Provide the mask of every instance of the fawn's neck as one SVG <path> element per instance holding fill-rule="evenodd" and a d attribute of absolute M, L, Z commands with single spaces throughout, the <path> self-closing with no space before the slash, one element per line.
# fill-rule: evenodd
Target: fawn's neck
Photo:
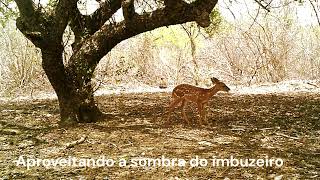
<path fill-rule="evenodd" d="M 211 88 L 210 89 L 209 93 L 210 97 L 215 95 L 219 90 L 219 89 L 217 85 L 215 85 Z"/>

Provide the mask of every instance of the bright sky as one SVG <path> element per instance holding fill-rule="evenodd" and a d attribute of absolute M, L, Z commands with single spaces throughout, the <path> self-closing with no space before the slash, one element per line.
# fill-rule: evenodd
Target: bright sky
<path fill-rule="evenodd" d="M 234 14 L 238 20 L 254 20 L 251 18 L 256 16 L 256 11 L 259 7 L 259 6 L 254 0 L 248 1 L 240 1 L 234 2 L 230 4 L 230 1 L 226 0 L 220 0 L 218 4 L 219 9 L 222 15 L 226 20 L 230 21 L 234 21 L 234 18 L 232 14 Z M 302 25 L 306 25 L 317 24 L 317 20 L 315 14 L 315 13 L 310 4 L 307 0 L 302 4 L 297 3 L 299 2 L 293 2 L 290 6 L 289 4 L 290 12 L 295 12 L 297 19 L 297 21 L 301 23 Z M 273 8 L 275 9 L 271 9 L 271 13 L 273 13 L 278 14 L 280 9 L 281 8 Z M 264 9 L 260 8 L 260 12 L 265 11 Z M 252 17 L 248 16 L 248 11 Z M 318 2 L 318 6 L 320 9 L 320 5 Z M 275 3 L 278 0 L 274 0 Z"/>
<path fill-rule="evenodd" d="M 299 6 L 297 10 L 298 20 L 301 23 L 305 25 L 316 24 L 317 24 L 317 21 L 315 13 L 313 10 L 314 9 L 311 9 L 310 5 L 306 3 L 306 4 L 302 5 L 304 6 Z M 320 13 L 319 11 L 318 14 Z"/>

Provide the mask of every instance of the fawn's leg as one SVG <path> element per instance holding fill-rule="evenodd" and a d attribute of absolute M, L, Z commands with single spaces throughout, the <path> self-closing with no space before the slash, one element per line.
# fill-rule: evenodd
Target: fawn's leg
<path fill-rule="evenodd" d="M 206 104 L 203 104 L 202 114 L 204 122 L 207 124 L 209 124 L 208 120 L 207 122 L 206 113 Z"/>
<path fill-rule="evenodd" d="M 201 103 L 197 103 L 197 106 L 198 112 L 200 115 L 199 120 L 199 124 L 202 125 L 203 113 L 203 104 Z"/>
<path fill-rule="evenodd" d="M 185 113 L 185 109 L 186 101 L 185 99 L 181 101 L 183 102 L 181 104 L 183 117 L 187 124 L 190 125 L 190 122 L 187 117 Z"/>
<path fill-rule="evenodd" d="M 177 99 L 173 99 L 173 100 L 169 106 L 168 115 L 167 120 L 167 124 L 169 121 L 171 112 L 174 111 L 175 106 L 177 106 L 177 104 L 178 104 L 184 99 L 180 98 L 175 98 Z"/>

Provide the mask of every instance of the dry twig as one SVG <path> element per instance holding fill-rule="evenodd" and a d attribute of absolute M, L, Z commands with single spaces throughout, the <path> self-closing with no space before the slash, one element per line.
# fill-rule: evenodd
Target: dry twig
<path fill-rule="evenodd" d="M 66 148 L 65 146 L 66 149 L 74 147 L 74 146 L 82 143 L 86 140 L 87 136 L 84 136 L 80 138 L 80 139 L 66 144 Z"/>

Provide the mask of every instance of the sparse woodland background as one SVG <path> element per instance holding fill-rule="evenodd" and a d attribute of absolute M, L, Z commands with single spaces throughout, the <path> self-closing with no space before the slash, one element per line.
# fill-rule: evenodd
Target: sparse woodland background
<path fill-rule="evenodd" d="M 248 85 L 271 82 L 277 82 L 294 79 L 310 80 L 319 79 L 320 75 L 320 30 L 319 25 L 303 25 L 297 19 L 296 9 L 300 8 L 299 3 L 287 3 L 290 1 L 283 1 L 281 6 L 277 9 L 267 12 L 256 4 L 256 12 L 249 12 L 241 18 L 237 18 L 232 21 L 227 21 L 219 12 L 219 7 L 211 15 L 213 24 L 205 29 L 198 27 L 195 23 L 166 27 L 142 34 L 118 44 L 100 63 L 95 73 L 96 89 L 102 86 L 126 84 L 157 86 L 161 77 L 171 86 L 181 83 L 189 83 L 201 86 L 210 86 L 209 77 L 215 76 L 233 85 Z M 40 51 L 36 48 L 17 30 L 13 21 L 9 21 L 2 25 L 0 35 L 0 91 L 2 96 L 16 96 L 20 94 L 32 94 L 39 91 L 51 91 L 51 87 L 41 66 Z M 65 31 L 65 46 L 70 46 L 73 40 L 72 32 Z M 65 51 L 65 62 L 72 52 Z M 318 11 L 318 7 L 314 6 L 314 13 Z"/>

